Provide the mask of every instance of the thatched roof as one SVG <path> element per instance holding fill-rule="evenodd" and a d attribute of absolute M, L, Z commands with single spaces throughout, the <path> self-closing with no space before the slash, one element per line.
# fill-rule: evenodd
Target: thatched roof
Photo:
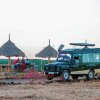
<path fill-rule="evenodd" d="M 10 35 L 9 37 L 9 40 L 4 44 L 0 47 L 0 55 L 9 57 L 14 56 L 20 56 L 24 57 L 25 56 L 24 52 L 23 52 L 17 47 L 16 46 L 10 39 Z"/>
<path fill-rule="evenodd" d="M 57 57 L 58 52 L 52 47 L 50 45 L 50 39 L 49 41 L 49 45 L 40 51 L 40 52 L 35 55 L 36 57 L 40 57 L 44 58 L 49 57 Z"/>

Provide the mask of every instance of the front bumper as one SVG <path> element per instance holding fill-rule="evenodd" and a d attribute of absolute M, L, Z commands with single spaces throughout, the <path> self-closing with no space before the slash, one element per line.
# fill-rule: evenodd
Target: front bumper
<path fill-rule="evenodd" d="M 60 72 L 44 72 L 44 74 L 60 74 Z"/>

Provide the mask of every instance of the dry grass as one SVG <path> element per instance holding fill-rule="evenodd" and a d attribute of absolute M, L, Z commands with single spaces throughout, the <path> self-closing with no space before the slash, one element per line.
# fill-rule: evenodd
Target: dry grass
<path fill-rule="evenodd" d="M 39 84 L 38 83 L 32 84 L 28 84 L 12 85 L 1 85 L 0 88 L 0 100 L 100 100 L 100 81 L 91 81 L 85 82 L 81 81 L 83 82 L 60 82 L 60 83 L 58 82 L 46 84 L 45 83 Z"/>

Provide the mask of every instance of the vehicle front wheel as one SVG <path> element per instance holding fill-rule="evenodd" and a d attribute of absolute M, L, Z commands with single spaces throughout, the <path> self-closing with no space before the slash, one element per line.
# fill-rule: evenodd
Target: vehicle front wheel
<path fill-rule="evenodd" d="M 47 74 L 46 77 L 48 80 L 52 80 L 54 77 L 55 76 L 51 74 Z"/>
<path fill-rule="evenodd" d="M 64 70 L 66 71 L 63 71 L 62 75 L 62 79 L 65 81 L 68 81 L 70 76 L 70 74 L 68 70 Z"/>
<path fill-rule="evenodd" d="M 90 80 L 92 80 L 94 77 L 94 71 L 92 70 L 90 70 L 87 75 L 87 79 Z"/>

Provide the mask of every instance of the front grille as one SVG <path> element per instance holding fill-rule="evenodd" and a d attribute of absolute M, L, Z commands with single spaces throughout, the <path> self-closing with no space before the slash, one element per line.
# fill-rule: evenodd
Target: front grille
<path fill-rule="evenodd" d="M 45 68 L 45 71 L 49 71 L 50 72 L 55 71 L 55 67 L 53 66 L 49 66 Z"/>

